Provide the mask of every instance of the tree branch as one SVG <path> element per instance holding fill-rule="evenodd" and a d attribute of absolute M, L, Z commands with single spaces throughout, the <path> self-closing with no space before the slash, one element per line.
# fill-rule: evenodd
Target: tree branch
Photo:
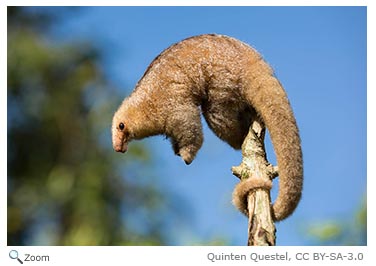
<path fill-rule="evenodd" d="M 248 245 L 259 246 L 275 246 L 275 226 L 272 218 L 271 209 L 270 190 L 272 183 L 270 181 L 278 175 L 278 169 L 267 162 L 264 144 L 264 139 L 265 133 L 264 128 L 259 121 L 254 121 L 250 127 L 249 132 L 242 145 L 242 161 L 240 165 L 232 167 L 233 174 L 242 180 L 234 189 L 233 200 L 238 209 L 248 216 L 249 220 L 248 227 Z"/>

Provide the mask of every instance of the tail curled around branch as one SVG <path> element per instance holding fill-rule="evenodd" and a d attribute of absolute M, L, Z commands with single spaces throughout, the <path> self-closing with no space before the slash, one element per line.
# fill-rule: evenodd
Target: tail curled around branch
<path fill-rule="evenodd" d="M 278 196 L 273 205 L 273 214 L 276 221 L 282 220 L 292 214 L 300 201 L 303 183 L 303 166 L 302 153 L 298 127 L 286 94 L 282 86 L 274 76 L 269 66 L 261 59 L 257 68 L 266 70 L 256 73 L 258 75 L 252 77 L 250 85 L 252 89 L 248 93 L 247 97 L 262 119 L 270 134 L 271 139 L 277 159 L 279 178 L 279 191 Z"/>

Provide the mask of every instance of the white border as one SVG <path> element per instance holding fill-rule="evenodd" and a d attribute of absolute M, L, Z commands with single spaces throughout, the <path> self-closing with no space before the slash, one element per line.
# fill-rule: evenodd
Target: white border
<path fill-rule="evenodd" d="M 226 1 L 220 0 L 216 1 L 212 0 L 182 0 L 178 1 L 168 0 L 149 0 L 127 1 L 121 0 L 95 1 L 79 0 L 75 1 L 69 0 L 65 1 L 31 0 L 15 0 L 13 1 L 5 0 L 6 5 L 23 6 L 103 6 L 101 5 L 108 6 L 365 6 L 369 6 L 372 1 L 370 0 L 357 0 L 359 1 L 351 0 L 316 0 L 318 1 L 310 0 L 290 0 L 286 1 L 282 0 L 242 0 Z"/>
<path fill-rule="evenodd" d="M 1 174 L 2 178 L 0 178 L 0 240 L 1 245 L 6 244 L 7 236 L 7 219 L 6 221 L 7 213 L 7 147 L 7 81 L 7 60 L 5 60 L 7 57 L 6 34 L 7 32 L 6 20 L 7 16 L 7 9 L 2 6 L 0 10 L 0 19 L 1 17 L 0 31 L 2 34 L 2 38 L 0 44 L 1 61 L 0 66 L 0 71 L 1 75 L 0 82 L 1 86 L 0 95 L 0 124 L 4 125 L 0 131 L 0 145 L 1 149 L 0 154 L 0 164 Z"/>

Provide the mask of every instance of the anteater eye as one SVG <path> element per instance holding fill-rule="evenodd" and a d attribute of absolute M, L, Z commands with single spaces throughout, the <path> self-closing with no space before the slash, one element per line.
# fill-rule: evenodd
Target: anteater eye
<path fill-rule="evenodd" d="M 125 126 L 123 125 L 125 124 L 121 123 L 119 125 L 119 129 L 122 130 L 123 130 Z"/>

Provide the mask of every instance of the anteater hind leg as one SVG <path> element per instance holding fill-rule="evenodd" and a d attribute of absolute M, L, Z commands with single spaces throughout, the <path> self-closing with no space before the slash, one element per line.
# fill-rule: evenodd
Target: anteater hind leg
<path fill-rule="evenodd" d="M 231 146 L 236 149 L 241 149 L 242 144 L 245 138 L 248 133 L 250 126 L 257 116 L 256 111 L 245 102 L 224 101 L 219 103 L 211 102 L 203 106 L 203 113 L 206 120 L 209 126 L 212 130 L 218 137 L 226 142 Z"/>

